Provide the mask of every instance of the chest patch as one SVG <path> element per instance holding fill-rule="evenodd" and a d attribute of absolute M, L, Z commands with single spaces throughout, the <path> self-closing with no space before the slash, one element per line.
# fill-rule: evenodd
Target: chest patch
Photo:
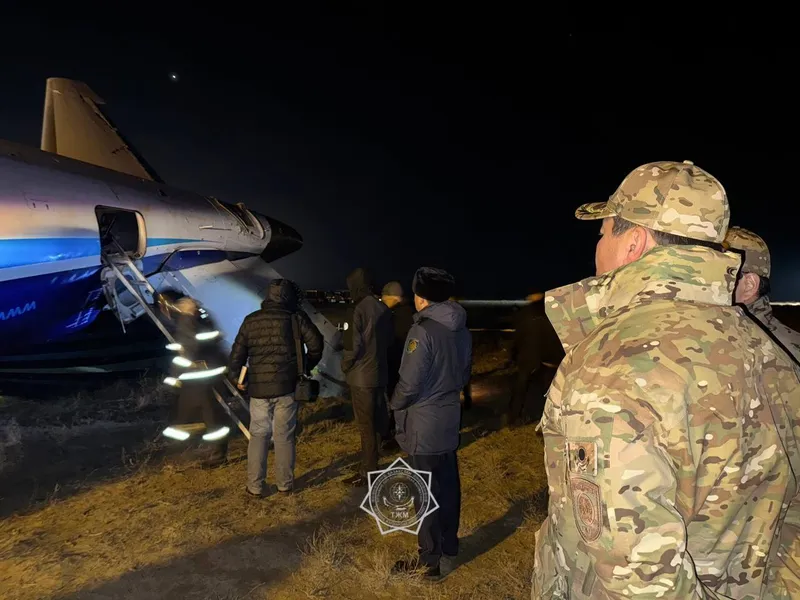
<path fill-rule="evenodd" d="M 597 474 L 597 446 L 596 442 L 566 442 L 566 449 L 569 475 L 578 475 L 595 477 Z"/>
<path fill-rule="evenodd" d="M 570 478 L 570 487 L 572 498 L 573 513 L 575 521 L 581 536 L 586 543 L 593 542 L 600 536 L 602 519 L 600 494 L 599 486 L 595 483 L 573 475 Z"/>
<path fill-rule="evenodd" d="M 407 345 L 406 352 L 410 354 L 411 353 L 412 353 L 417 349 L 419 345 L 419 341 L 416 339 L 411 338 L 413 339 L 410 339 Z"/>

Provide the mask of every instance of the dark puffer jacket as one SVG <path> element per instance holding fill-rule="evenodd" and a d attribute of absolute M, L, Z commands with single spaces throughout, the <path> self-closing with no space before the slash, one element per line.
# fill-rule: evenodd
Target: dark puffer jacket
<path fill-rule="evenodd" d="M 343 338 L 344 353 L 341 365 L 350 386 L 357 387 L 383 387 L 387 385 L 388 375 L 388 350 L 394 335 L 391 312 L 385 305 L 374 297 L 371 277 L 367 270 L 358 268 L 348 276 L 347 283 L 351 296 L 353 311 L 349 319 L 350 325 Z"/>
<path fill-rule="evenodd" d="M 229 365 L 229 377 L 236 383 L 242 366 L 248 363 L 248 393 L 254 398 L 273 398 L 293 393 L 298 379 L 295 344 L 291 319 L 293 313 L 298 317 L 301 342 L 307 346 L 306 370 L 310 372 L 322 359 L 323 345 L 323 336 L 305 313 L 298 308 L 297 295 L 294 286 L 289 280 L 278 279 L 272 281 L 261 309 L 246 316 L 232 347 Z"/>

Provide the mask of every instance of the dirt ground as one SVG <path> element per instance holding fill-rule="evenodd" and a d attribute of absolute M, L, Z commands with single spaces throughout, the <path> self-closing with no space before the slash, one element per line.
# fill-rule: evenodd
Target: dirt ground
<path fill-rule="evenodd" d="M 459 457 L 462 482 L 461 551 L 452 573 L 438 584 L 389 573 L 396 559 L 416 553 L 415 537 L 402 532 L 381 536 L 373 519 L 358 508 L 366 490 L 352 490 L 341 482 L 357 464 L 359 439 L 348 402 L 330 398 L 302 407 L 296 474 L 298 491 L 291 497 L 251 498 L 244 493 L 246 444 L 241 436 L 231 443 L 228 465 L 211 471 L 199 468 L 197 450 L 169 443 L 160 437 L 168 397 L 150 380 L 38 404 L 15 398 L 0 398 L 0 595 L 5 600 L 192 599 L 243 600 L 312 598 L 395 599 L 529 598 L 534 536 L 543 512 L 534 499 L 545 486 L 541 440 L 531 425 L 511 431 L 500 427 L 500 413 L 508 397 L 510 371 L 506 344 L 476 340 L 473 410 L 465 412 Z M 395 458 L 387 455 L 380 463 L 387 465 Z"/>

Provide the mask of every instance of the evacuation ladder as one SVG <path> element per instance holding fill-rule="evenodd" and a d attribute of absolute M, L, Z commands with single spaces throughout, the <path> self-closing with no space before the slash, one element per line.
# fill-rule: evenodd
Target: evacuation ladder
<path fill-rule="evenodd" d="M 119 252 L 102 252 L 101 256 L 105 267 L 101 274 L 104 290 L 110 309 L 115 312 L 125 331 L 125 325 L 145 314 L 155 324 L 170 344 L 176 343 L 172 335 L 155 313 L 152 307 L 157 292 L 141 271 L 141 262 L 132 260 L 124 250 L 115 242 Z M 217 401 L 249 441 L 250 435 L 248 430 L 231 409 L 215 387 L 213 392 Z M 238 391 L 227 378 L 223 377 L 226 387 L 233 396 L 237 398 L 244 410 L 249 413 L 249 407 Z M 117 283 L 121 283 L 124 289 L 120 294 Z"/>

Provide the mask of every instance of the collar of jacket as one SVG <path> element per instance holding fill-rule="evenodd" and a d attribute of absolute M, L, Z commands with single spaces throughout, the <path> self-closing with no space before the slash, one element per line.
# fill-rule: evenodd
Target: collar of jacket
<path fill-rule="evenodd" d="M 545 298 L 545 311 L 567 351 L 581 341 L 609 315 L 629 310 L 640 304 L 663 299 L 702 304 L 730 306 L 741 259 L 741 255 L 731 252 L 721 252 L 701 246 L 657 246 L 635 261 L 603 275 L 589 278 L 548 292 Z"/>
<path fill-rule="evenodd" d="M 422 310 L 415 313 L 412 318 L 412 321 L 417 324 L 421 321 L 429 317 L 425 314 L 432 305 L 429 305 Z"/>
<path fill-rule="evenodd" d="M 769 327 L 771 324 L 774 317 L 769 300 L 769 296 L 761 296 L 753 303 L 747 306 L 748 311 L 750 314 Z"/>

